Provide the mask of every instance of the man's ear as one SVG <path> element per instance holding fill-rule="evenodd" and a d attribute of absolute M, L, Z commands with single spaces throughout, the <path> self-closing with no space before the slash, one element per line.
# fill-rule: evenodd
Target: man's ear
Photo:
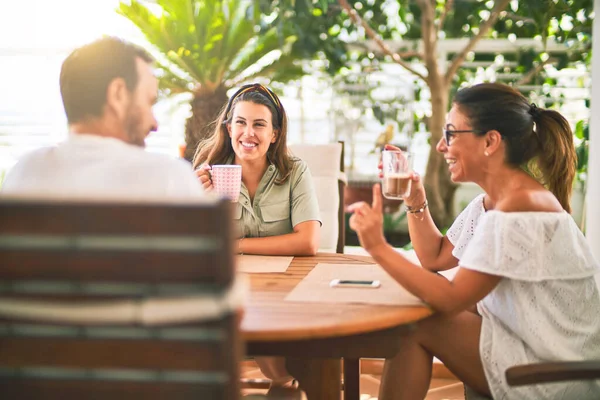
<path fill-rule="evenodd" d="M 107 93 L 106 105 L 109 111 L 115 114 L 120 120 L 124 120 L 131 100 L 130 98 L 131 94 L 127 87 L 124 79 L 120 78 L 115 78 L 108 84 Z"/>
<path fill-rule="evenodd" d="M 485 144 L 484 153 L 487 155 L 492 155 L 498 151 L 502 142 L 502 137 L 500 133 L 496 130 L 491 130 L 486 133 L 485 140 Z"/>

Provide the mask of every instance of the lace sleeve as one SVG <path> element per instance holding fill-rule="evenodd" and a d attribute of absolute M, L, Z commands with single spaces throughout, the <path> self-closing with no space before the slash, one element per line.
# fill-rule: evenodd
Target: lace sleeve
<path fill-rule="evenodd" d="M 593 276 L 600 268 L 591 253 L 588 243 L 569 214 L 565 212 L 560 213 L 538 212 L 521 212 L 507 213 L 491 210 L 483 215 L 475 231 L 472 239 L 465 250 L 459 264 L 462 267 L 487 273 L 525 281 L 538 281 L 556 279 L 575 279 Z"/>
<path fill-rule="evenodd" d="M 453 255 L 460 260 L 465 249 L 471 240 L 478 222 L 484 211 L 483 206 L 483 202 L 484 194 L 481 194 L 471 201 L 467 207 L 462 211 L 448 230 L 446 236 L 453 245 L 454 246 Z"/>

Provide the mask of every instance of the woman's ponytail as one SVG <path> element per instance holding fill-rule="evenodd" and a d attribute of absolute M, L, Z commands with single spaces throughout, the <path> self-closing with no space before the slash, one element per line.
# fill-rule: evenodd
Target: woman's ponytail
<path fill-rule="evenodd" d="M 542 109 L 532 106 L 530 112 L 535 122 L 534 133 L 539 139 L 539 152 L 536 157 L 538 170 L 541 174 L 542 182 L 556 197 L 567 212 L 571 212 L 570 200 L 577 162 L 572 130 L 564 117 L 556 111 L 547 109 Z"/>

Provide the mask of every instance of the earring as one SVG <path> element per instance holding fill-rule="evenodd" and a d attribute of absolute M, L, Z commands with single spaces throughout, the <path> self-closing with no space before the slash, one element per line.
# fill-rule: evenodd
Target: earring
<path fill-rule="evenodd" d="M 487 151 L 484 151 L 484 154 L 486 157 L 490 155 L 489 154 Z"/>

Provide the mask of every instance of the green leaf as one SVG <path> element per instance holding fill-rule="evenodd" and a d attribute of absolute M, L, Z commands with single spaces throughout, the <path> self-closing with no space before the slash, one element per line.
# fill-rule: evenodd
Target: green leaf
<path fill-rule="evenodd" d="M 579 139 L 583 139 L 584 137 L 584 128 L 585 122 L 582 120 L 581 120 L 576 123 L 575 132 L 574 131 L 575 136 Z"/>
<path fill-rule="evenodd" d="M 229 75 L 230 77 L 238 75 L 242 73 L 251 67 L 256 67 L 260 60 L 273 51 L 280 50 L 285 53 L 290 53 L 290 47 L 294 40 L 294 37 L 288 37 L 283 47 L 281 45 L 281 39 L 275 27 L 268 31 L 248 42 L 245 49 L 239 53 L 237 58 L 231 62 L 231 69 Z"/>
<path fill-rule="evenodd" d="M 587 142 L 584 142 L 576 148 L 577 164 L 577 171 L 581 173 L 582 172 L 586 172 L 587 170 L 589 151 L 589 146 Z"/>

